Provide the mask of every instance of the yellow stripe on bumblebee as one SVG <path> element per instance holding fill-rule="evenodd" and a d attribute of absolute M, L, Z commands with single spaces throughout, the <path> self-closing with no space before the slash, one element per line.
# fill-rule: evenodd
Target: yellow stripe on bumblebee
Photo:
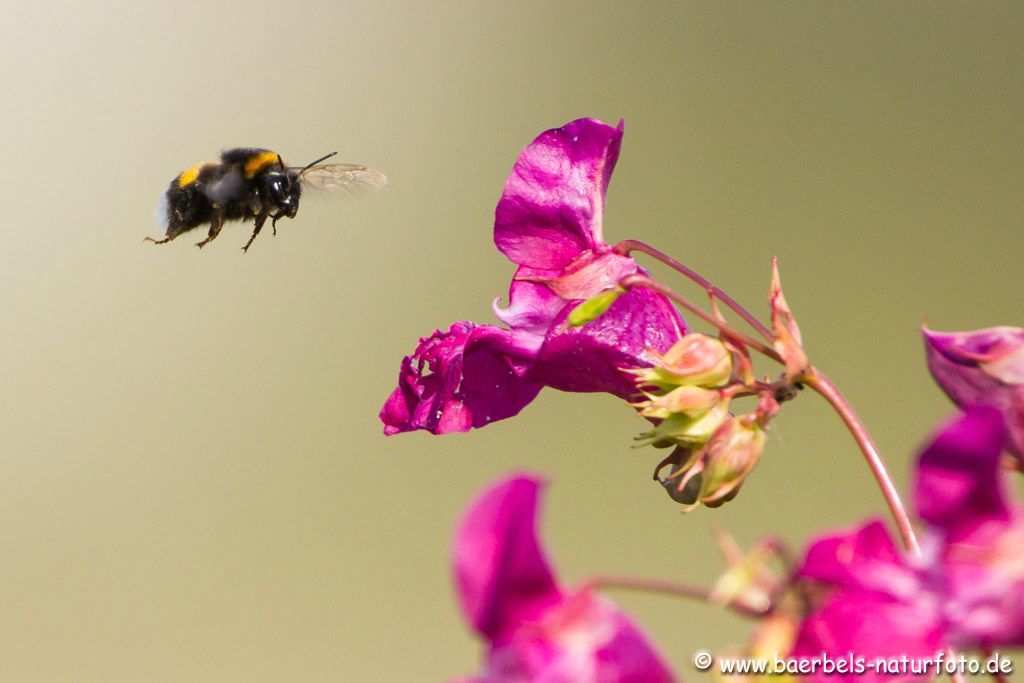
<path fill-rule="evenodd" d="M 183 188 L 195 182 L 203 168 L 212 164 L 212 162 L 201 162 L 192 166 L 184 171 L 178 176 L 177 181 L 178 187 Z"/>
<path fill-rule="evenodd" d="M 244 174 L 247 179 L 251 179 L 262 170 L 268 166 L 277 163 L 279 159 L 279 155 L 273 152 L 266 151 L 255 155 L 244 163 Z"/>

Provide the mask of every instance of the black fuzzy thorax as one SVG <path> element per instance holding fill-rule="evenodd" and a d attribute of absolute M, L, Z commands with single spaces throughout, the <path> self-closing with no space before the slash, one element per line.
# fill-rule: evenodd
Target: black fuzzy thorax
<path fill-rule="evenodd" d="M 221 222 L 254 220 L 261 215 L 274 217 L 282 213 L 273 200 L 269 185 L 272 179 L 286 175 L 292 182 L 292 192 L 296 202 L 301 191 L 296 172 L 284 168 L 278 160 L 264 166 L 248 178 L 245 170 L 246 164 L 260 155 L 273 153 L 263 148 L 234 148 L 222 152 L 220 163 L 209 163 L 199 168 L 194 180 L 182 186 L 181 179 L 187 171 L 177 175 L 166 190 L 166 237 L 172 238 L 213 221 L 218 211 Z"/>

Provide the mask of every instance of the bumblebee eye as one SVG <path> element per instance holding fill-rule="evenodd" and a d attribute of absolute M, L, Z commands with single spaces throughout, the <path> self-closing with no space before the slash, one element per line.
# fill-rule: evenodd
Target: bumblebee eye
<path fill-rule="evenodd" d="M 287 194 L 285 183 L 281 178 L 275 178 L 268 183 L 271 197 L 277 202 L 279 203 L 284 200 Z"/>

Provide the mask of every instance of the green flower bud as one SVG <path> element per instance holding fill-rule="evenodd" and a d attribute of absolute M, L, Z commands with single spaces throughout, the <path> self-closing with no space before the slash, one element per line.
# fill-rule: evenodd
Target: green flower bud
<path fill-rule="evenodd" d="M 669 417 L 673 414 L 682 414 L 692 418 L 698 418 L 704 415 L 723 399 L 721 391 L 694 386 L 680 386 L 661 396 L 657 396 L 648 401 L 638 405 L 641 415 L 649 418 L 664 419 Z"/>
<path fill-rule="evenodd" d="M 576 306 L 569 314 L 567 319 L 570 327 L 579 327 L 595 320 L 605 313 L 624 291 L 616 288 L 604 291 Z"/>
<path fill-rule="evenodd" d="M 679 445 L 690 447 L 698 447 L 706 443 L 725 421 L 729 416 L 729 400 L 720 400 L 702 415 L 692 417 L 682 413 L 673 413 L 661 421 L 653 430 L 641 435 L 636 439 L 644 445 L 666 441 L 671 441 Z"/>

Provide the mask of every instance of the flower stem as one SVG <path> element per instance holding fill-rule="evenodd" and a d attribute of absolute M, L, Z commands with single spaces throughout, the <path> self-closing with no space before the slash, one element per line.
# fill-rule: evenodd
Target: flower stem
<path fill-rule="evenodd" d="M 673 290 L 645 275 L 630 275 L 620 280 L 619 285 L 626 290 L 636 287 L 643 287 L 661 294 L 702 319 L 716 328 L 722 333 L 756 350 L 778 362 L 783 363 L 781 356 L 772 348 L 757 340 L 733 328 L 729 325 L 717 319 L 684 297 Z"/>
<path fill-rule="evenodd" d="M 998 683 L 1010 683 L 1010 680 L 1008 676 L 999 669 L 991 674 L 994 680 Z M 990 659 L 995 653 L 994 649 L 990 646 L 983 646 L 982 651 L 986 659 Z"/>
<path fill-rule="evenodd" d="M 667 580 L 607 575 L 597 575 L 590 578 L 583 583 L 583 589 L 606 590 L 629 590 L 669 595 L 714 604 L 711 589 L 689 584 Z M 765 613 L 734 603 L 726 605 L 732 610 L 744 616 L 751 617 L 762 617 Z"/>
<path fill-rule="evenodd" d="M 877 447 L 863 423 L 849 402 L 828 377 L 816 369 L 811 372 L 802 382 L 823 396 L 834 408 L 846 425 L 862 452 L 882 492 L 906 548 L 917 557 L 921 555 L 920 547 L 910 519 L 896 486 Z"/>
<path fill-rule="evenodd" d="M 716 297 L 736 313 L 768 341 L 774 338 L 770 330 L 745 308 L 708 280 L 685 265 L 657 249 L 643 242 L 635 240 L 623 240 L 613 247 L 614 252 L 625 255 L 635 251 L 643 253 L 670 267 L 701 286 L 710 294 Z"/>

